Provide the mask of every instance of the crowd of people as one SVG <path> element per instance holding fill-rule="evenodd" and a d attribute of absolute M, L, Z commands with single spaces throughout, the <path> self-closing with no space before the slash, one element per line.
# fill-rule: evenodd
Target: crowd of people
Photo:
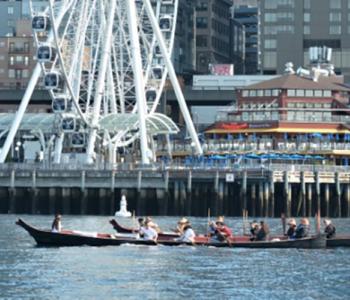
<path fill-rule="evenodd" d="M 219 216 L 215 221 L 208 221 L 208 230 L 206 235 L 211 242 L 230 242 L 230 240 L 233 236 L 232 230 L 226 225 L 223 216 Z M 154 223 L 151 217 L 138 218 L 138 227 L 136 231 L 140 238 L 156 242 L 161 231 L 158 224 Z M 310 221 L 306 218 L 301 218 L 299 225 L 297 225 L 295 218 L 288 219 L 288 229 L 285 235 L 288 239 L 298 239 L 308 237 L 310 234 Z M 177 223 L 174 233 L 179 234 L 174 240 L 178 242 L 189 243 L 195 243 L 196 234 L 189 220 L 183 217 Z M 250 223 L 250 241 L 266 241 L 270 239 L 270 232 L 268 224 L 264 221 L 258 222 L 255 220 Z M 324 233 L 328 239 L 334 238 L 336 234 L 336 228 L 330 219 L 323 219 L 324 229 Z M 56 214 L 51 227 L 51 231 L 55 233 L 61 232 L 62 228 L 60 214 Z"/>

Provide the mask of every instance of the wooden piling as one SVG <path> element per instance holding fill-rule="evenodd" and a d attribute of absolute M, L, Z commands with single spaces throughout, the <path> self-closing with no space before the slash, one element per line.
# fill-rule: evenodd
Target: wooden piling
<path fill-rule="evenodd" d="M 308 201 L 307 210 L 307 215 L 309 218 L 312 217 L 312 184 L 310 183 L 309 182 L 306 186 L 307 190 L 307 203 Z"/>
<path fill-rule="evenodd" d="M 317 172 L 315 173 L 316 181 L 315 179 L 316 191 L 316 198 L 317 204 L 316 211 L 314 212 L 321 211 L 321 190 L 320 179 L 319 172 Z"/>
<path fill-rule="evenodd" d="M 273 174 L 272 175 L 270 178 L 270 202 L 269 200 L 270 205 L 269 212 L 270 210 L 269 216 L 271 217 L 275 217 L 275 186 Z"/>
<path fill-rule="evenodd" d="M 257 216 L 256 213 L 256 186 L 255 184 L 251 184 L 251 209 L 252 207 L 251 212 L 252 216 L 256 217 Z"/>
<path fill-rule="evenodd" d="M 263 191 L 264 187 L 263 182 L 259 182 L 259 190 L 258 207 L 258 216 L 262 217 L 263 215 L 263 206 L 264 202 L 263 200 L 264 196 L 264 192 Z"/>
<path fill-rule="evenodd" d="M 339 176 L 339 172 L 337 172 L 335 176 L 335 185 L 336 189 L 337 207 L 337 215 L 340 219 L 342 216 L 342 212 L 341 195 L 341 188 Z"/>
<path fill-rule="evenodd" d="M 264 217 L 268 217 L 269 213 L 269 199 L 270 195 L 269 188 L 269 184 L 270 183 L 266 182 L 264 184 Z"/>
<path fill-rule="evenodd" d="M 330 196 L 329 185 L 327 182 L 324 186 L 325 188 L 324 192 L 325 202 L 325 216 L 329 217 L 330 215 Z"/>

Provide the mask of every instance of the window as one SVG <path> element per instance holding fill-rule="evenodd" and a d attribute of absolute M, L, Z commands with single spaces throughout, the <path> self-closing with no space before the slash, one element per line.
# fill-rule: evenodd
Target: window
<path fill-rule="evenodd" d="M 341 13 L 339 12 L 332 12 L 329 14 L 329 18 L 330 22 L 340 22 L 341 20 Z"/>
<path fill-rule="evenodd" d="M 276 49 L 277 45 L 276 47 L 276 40 L 274 39 L 266 39 L 264 42 L 264 48 L 267 49 Z"/>
<path fill-rule="evenodd" d="M 265 13 L 265 17 L 264 18 L 265 22 L 276 22 L 277 18 L 276 19 L 276 14 L 274 13 Z"/>
<path fill-rule="evenodd" d="M 329 0 L 330 6 L 330 8 L 333 9 L 341 9 L 341 0 L 331 0 L 330 2 Z"/>
<path fill-rule="evenodd" d="M 21 79 L 22 77 L 22 70 L 15 70 L 16 79 Z"/>
<path fill-rule="evenodd" d="M 350 68 L 350 49 L 343 49 L 342 54 L 342 66 L 348 68 Z"/>
<path fill-rule="evenodd" d="M 273 96 L 272 95 L 272 94 L 271 90 L 265 90 L 264 92 L 264 96 L 269 97 Z"/>
<path fill-rule="evenodd" d="M 14 58 L 12 55 L 10 58 L 10 65 L 14 65 Z"/>
<path fill-rule="evenodd" d="M 295 90 L 287 90 L 287 96 L 292 97 L 296 96 L 295 95 Z"/>
<path fill-rule="evenodd" d="M 305 95 L 304 90 L 296 90 L 296 96 L 299 97 L 304 97 Z"/>
<path fill-rule="evenodd" d="M 207 28 L 208 26 L 208 21 L 207 17 L 198 17 L 196 20 L 196 27 L 199 28 Z"/>
<path fill-rule="evenodd" d="M 304 9 L 311 9 L 311 1 L 309 0 L 304 0 Z"/>
<path fill-rule="evenodd" d="M 242 97 L 248 97 L 248 90 L 243 90 L 242 93 Z"/>
<path fill-rule="evenodd" d="M 305 92 L 305 96 L 308 97 L 313 97 L 314 95 L 313 90 L 306 90 Z"/>
<path fill-rule="evenodd" d="M 199 47 L 207 47 L 207 36 L 203 35 L 198 35 L 196 39 L 196 45 Z"/>
<path fill-rule="evenodd" d="M 29 64 L 29 58 L 27 55 L 24 59 L 24 63 L 27 67 Z"/>
<path fill-rule="evenodd" d="M 267 68 L 276 68 L 277 66 L 277 57 L 276 52 L 265 52 L 264 55 L 264 67 Z"/>
<path fill-rule="evenodd" d="M 258 97 L 262 97 L 264 95 L 264 91 L 262 90 L 257 90 L 257 95 Z"/>
<path fill-rule="evenodd" d="M 16 63 L 22 63 L 24 59 L 23 60 L 23 56 L 16 56 Z"/>
<path fill-rule="evenodd" d="M 249 96 L 252 97 L 256 97 L 256 90 L 250 90 L 249 92 Z"/>
<path fill-rule="evenodd" d="M 265 0 L 265 8 L 268 9 L 273 9 L 277 8 L 277 1 L 275 0 Z"/>
<path fill-rule="evenodd" d="M 325 98 L 326 97 L 331 97 L 332 95 L 331 91 L 330 90 L 326 90 L 323 92 Z"/>
<path fill-rule="evenodd" d="M 13 69 L 9 69 L 8 72 L 8 77 L 11 78 L 15 78 L 15 70 Z"/>
<path fill-rule="evenodd" d="M 9 15 L 13 15 L 14 13 L 14 7 L 13 6 L 9 6 L 7 9 Z"/>
<path fill-rule="evenodd" d="M 328 33 L 333 34 L 339 35 L 340 33 L 341 35 L 341 26 L 339 25 L 331 25 L 330 28 L 330 32 Z"/>
<path fill-rule="evenodd" d="M 273 91 L 272 89 L 272 96 L 279 96 L 279 90 L 278 89 L 274 89 Z"/>
<path fill-rule="evenodd" d="M 23 71 L 22 69 L 22 77 L 24 78 L 28 78 L 29 76 L 29 70 L 28 69 L 24 69 Z"/>
<path fill-rule="evenodd" d="M 311 18 L 310 16 L 312 15 L 309 13 L 304 13 L 304 21 L 305 23 L 309 23 Z"/>
<path fill-rule="evenodd" d="M 310 26 L 308 25 L 304 25 L 303 30 L 304 30 L 304 34 L 306 35 L 310 34 Z"/>
<path fill-rule="evenodd" d="M 199 2 L 201 3 L 197 3 L 197 5 L 196 10 L 199 11 L 207 11 L 208 9 L 208 3 L 206 2 Z"/>
<path fill-rule="evenodd" d="M 315 90 L 314 93 L 315 97 L 322 97 L 323 93 L 322 94 L 322 90 Z"/>

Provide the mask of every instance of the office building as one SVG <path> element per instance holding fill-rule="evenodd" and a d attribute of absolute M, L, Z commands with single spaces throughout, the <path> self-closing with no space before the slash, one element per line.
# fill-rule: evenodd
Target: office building
<path fill-rule="evenodd" d="M 283 72 L 286 62 L 293 62 L 296 68 L 309 65 L 309 48 L 326 46 L 333 49 L 332 62 L 334 64 L 336 73 L 344 75 L 347 82 L 350 78 L 350 1 L 346 0 L 306 0 L 302 1 L 292 0 L 261 0 L 261 38 L 262 64 L 261 69 L 263 74 L 279 74 Z"/>
<path fill-rule="evenodd" d="M 237 4 L 236 2 L 232 9 L 232 13 L 234 20 L 240 23 L 244 26 L 244 34 L 245 50 L 243 70 L 242 74 L 257 74 L 260 67 L 259 64 L 260 43 L 259 38 L 259 19 L 260 15 L 258 5 L 251 6 L 244 4 Z"/>
<path fill-rule="evenodd" d="M 219 64 L 232 63 L 232 60 L 230 56 L 230 8 L 232 5 L 232 1 L 226 0 L 197 0 L 196 17 L 196 71 L 200 73 L 209 73 L 209 64 Z"/>

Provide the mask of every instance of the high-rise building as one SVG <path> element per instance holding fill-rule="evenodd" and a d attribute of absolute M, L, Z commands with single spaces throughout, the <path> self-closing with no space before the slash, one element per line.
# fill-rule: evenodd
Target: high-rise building
<path fill-rule="evenodd" d="M 332 62 L 334 64 L 336 73 L 344 75 L 348 81 L 350 77 L 350 1 L 346 0 L 306 0 L 302 1 L 296 0 L 261 0 L 261 38 L 262 64 L 261 69 L 264 74 L 271 74 L 282 73 L 285 68 L 285 62 L 293 62 L 296 67 L 309 65 L 309 47 L 315 47 L 325 46 L 333 49 Z"/>
<path fill-rule="evenodd" d="M 233 63 L 230 55 L 230 8 L 232 5 L 232 0 L 197 0 L 196 17 L 196 70 L 201 73 L 208 73 L 209 69 L 209 64 Z"/>
<path fill-rule="evenodd" d="M 195 6 L 195 1 L 191 0 L 179 0 L 178 12 L 176 29 L 175 36 L 174 46 L 172 58 L 175 70 L 177 74 L 185 75 L 192 75 L 194 71 L 195 67 L 195 63 L 194 26 Z"/>
<path fill-rule="evenodd" d="M 21 18 L 22 8 L 22 2 L 18 1 L 0 1 L 0 36 L 12 36 L 16 35 L 16 21 Z"/>
<path fill-rule="evenodd" d="M 245 52 L 243 74 L 257 74 L 259 69 L 259 55 L 260 51 L 259 30 L 259 20 L 260 14 L 258 5 L 248 5 L 241 1 L 235 4 L 232 9 L 232 13 L 234 20 L 240 23 L 244 26 L 245 39 Z"/>
<path fill-rule="evenodd" d="M 20 89 L 25 88 L 30 77 L 33 68 L 35 64 L 35 62 L 33 58 L 35 54 L 35 50 L 33 46 L 33 39 L 31 33 L 31 24 L 30 20 L 17 20 L 15 30 L 17 36 L 6 36 L 0 37 L 0 89 Z"/>

